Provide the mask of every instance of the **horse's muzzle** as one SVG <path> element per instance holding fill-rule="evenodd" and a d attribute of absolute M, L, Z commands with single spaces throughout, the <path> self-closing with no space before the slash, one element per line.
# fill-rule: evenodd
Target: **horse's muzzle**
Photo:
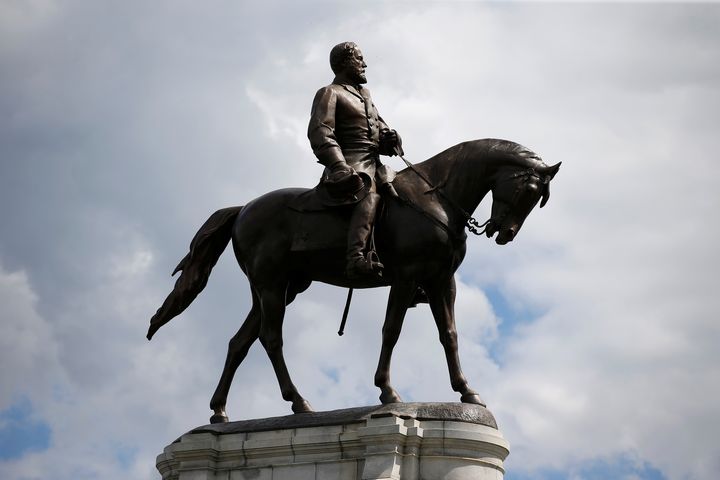
<path fill-rule="evenodd" d="M 516 235 L 517 232 L 515 228 L 508 228 L 500 231 L 496 238 L 496 243 L 499 245 L 504 245 L 512 241 Z"/>

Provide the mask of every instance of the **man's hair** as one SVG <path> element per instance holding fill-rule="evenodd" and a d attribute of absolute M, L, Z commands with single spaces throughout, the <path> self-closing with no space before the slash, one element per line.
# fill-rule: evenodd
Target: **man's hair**
<path fill-rule="evenodd" d="M 330 65 L 333 72 L 337 74 L 343 69 L 347 60 L 352 57 L 353 53 L 358 47 L 354 42 L 343 42 L 333 47 L 330 53 Z"/>

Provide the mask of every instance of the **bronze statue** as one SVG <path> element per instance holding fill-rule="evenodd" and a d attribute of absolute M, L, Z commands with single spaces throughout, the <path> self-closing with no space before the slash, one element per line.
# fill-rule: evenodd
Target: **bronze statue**
<path fill-rule="evenodd" d="M 284 399 L 291 402 L 293 413 L 313 411 L 292 382 L 282 353 L 282 326 L 286 307 L 315 280 L 352 289 L 391 286 L 382 336 L 382 348 L 375 376 L 382 404 L 402 401 L 390 383 L 389 364 L 407 310 L 414 301 L 419 286 L 425 291 L 444 348 L 453 390 L 460 393 L 461 402 L 485 405 L 477 393 L 470 388 L 460 366 L 454 314 L 455 288 L 454 273 L 466 255 L 466 227 L 477 234 L 477 223 L 470 215 L 485 196 L 492 191 L 491 218 L 483 225 L 487 238 L 497 234 L 496 243 L 502 245 L 512 241 L 537 203 L 544 207 L 549 197 L 549 184 L 561 165 L 547 166 L 537 155 L 521 145 L 505 140 L 487 139 L 462 142 L 421 163 L 400 171 L 392 181 L 393 190 L 386 186 L 381 211 L 375 223 L 376 252 L 384 265 L 382 276 L 374 274 L 375 265 L 361 275 L 347 269 L 347 238 L 360 240 L 358 233 L 347 234 L 358 206 L 352 205 L 385 190 L 375 186 L 385 178 L 377 175 L 379 161 L 371 146 L 383 141 L 374 135 L 356 155 L 346 140 L 336 138 L 345 129 L 336 127 L 342 117 L 336 113 L 335 135 L 338 147 L 311 140 L 318 128 L 310 127 L 310 138 L 321 162 L 329 167 L 322 183 L 314 189 L 290 188 L 270 192 L 242 206 L 222 209 L 211 215 L 192 240 L 189 252 L 172 273 L 182 272 L 170 294 L 152 318 L 146 338 L 150 339 L 163 324 L 183 312 L 204 288 L 213 267 L 231 239 L 237 261 L 251 284 L 252 307 L 245 321 L 230 342 L 223 372 L 211 401 L 212 423 L 227 422 L 226 403 L 232 379 L 252 344 L 259 338 L 273 366 Z M 326 192 L 335 188 L 353 201 L 335 203 Z M 399 146 L 399 137 L 391 134 L 388 145 Z M 322 88 L 315 99 L 318 106 L 326 92 Z M 361 228 L 369 230 L 372 220 L 363 220 Z M 342 163 L 325 162 L 331 155 Z M 355 175 L 366 178 L 361 188 Z M 355 48 L 354 61 L 361 60 Z"/>
<path fill-rule="evenodd" d="M 379 161 L 379 155 L 389 155 L 402 154 L 401 140 L 396 131 L 390 129 L 379 115 L 368 90 L 361 85 L 367 82 L 365 74 L 366 64 L 362 53 L 355 43 L 345 42 L 335 46 L 330 52 L 330 64 L 335 76 L 333 83 L 320 89 L 314 98 L 308 130 L 308 138 L 319 163 L 326 167 L 322 181 L 334 184 L 349 184 L 348 189 L 356 193 L 364 184 L 357 173 L 368 175 L 369 191 L 353 208 L 348 235 L 347 262 L 347 274 L 351 277 L 379 274 L 383 266 L 372 251 L 364 254 L 381 197 L 377 192 L 377 184 L 390 193 L 395 193 L 391 183 L 395 173 Z"/>

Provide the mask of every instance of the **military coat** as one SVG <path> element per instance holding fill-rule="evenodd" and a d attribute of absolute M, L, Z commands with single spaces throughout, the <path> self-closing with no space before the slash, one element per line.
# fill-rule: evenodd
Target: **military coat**
<path fill-rule="evenodd" d="M 379 161 L 379 154 L 388 155 L 394 153 L 381 151 L 380 142 L 381 131 L 389 128 L 380 116 L 373 102 L 368 89 L 361 86 L 335 82 L 318 90 L 313 102 L 308 131 L 308 135 L 313 151 L 319 162 L 327 167 L 335 163 L 339 160 L 343 160 L 356 171 L 367 173 L 373 181 L 373 187 L 376 182 L 384 183 L 392 180 L 394 172 Z"/>

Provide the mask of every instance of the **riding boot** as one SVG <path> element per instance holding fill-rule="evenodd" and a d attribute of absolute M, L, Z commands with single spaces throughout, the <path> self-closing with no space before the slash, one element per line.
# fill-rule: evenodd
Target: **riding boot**
<path fill-rule="evenodd" d="M 347 262 L 346 273 L 349 278 L 356 278 L 362 276 L 381 276 L 381 272 L 383 265 L 378 261 L 375 252 L 371 251 L 367 255 L 363 254 L 372 230 L 376 212 L 379 203 L 380 197 L 377 193 L 371 192 L 356 205 L 352 213 L 348 234 Z"/>

